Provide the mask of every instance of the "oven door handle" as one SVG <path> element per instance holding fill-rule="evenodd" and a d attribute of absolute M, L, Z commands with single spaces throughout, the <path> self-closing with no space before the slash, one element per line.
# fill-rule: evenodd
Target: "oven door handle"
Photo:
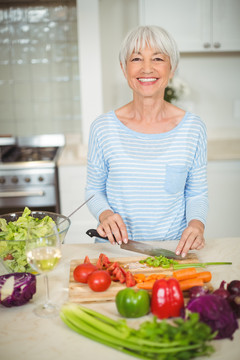
<path fill-rule="evenodd" d="M 30 197 L 37 196 L 44 196 L 45 194 L 46 193 L 42 190 L 37 190 L 33 191 L 12 191 L 0 192 L 0 198 L 5 198 L 22 197 L 27 197 L 32 196 Z"/>

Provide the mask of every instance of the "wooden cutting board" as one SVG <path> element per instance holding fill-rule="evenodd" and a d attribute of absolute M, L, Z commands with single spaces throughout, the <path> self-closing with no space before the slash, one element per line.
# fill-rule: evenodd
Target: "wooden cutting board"
<path fill-rule="evenodd" d="M 75 259 L 70 262 L 70 268 L 69 291 L 69 301 L 78 303 L 89 302 L 114 301 L 118 291 L 125 289 L 127 285 L 112 281 L 111 285 L 106 291 L 102 292 L 95 292 L 91 290 L 87 284 L 75 282 L 73 276 L 73 272 L 76 266 L 83 263 L 84 259 Z M 167 275 L 172 275 L 172 269 L 170 268 L 166 269 L 149 267 L 145 265 L 145 266 L 138 262 L 148 256 L 144 256 L 133 257 L 129 257 L 109 258 L 110 262 L 118 262 L 120 266 L 124 268 L 126 271 L 130 270 L 132 274 L 139 273 L 143 273 L 147 275 L 157 273 L 161 273 Z M 178 261 L 181 263 L 195 263 L 199 261 L 196 254 L 192 253 L 187 255 L 185 259 Z M 91 263 L 96 264 L 98 259 L 96 258 L 94 259 L 90 259 Z M 136 286 L 132 288 L 138 288 Z"/>

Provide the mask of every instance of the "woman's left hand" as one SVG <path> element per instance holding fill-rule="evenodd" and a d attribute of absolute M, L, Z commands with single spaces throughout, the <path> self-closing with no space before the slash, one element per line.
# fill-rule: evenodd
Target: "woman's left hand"
<path fill-rule="evenodd" d="M 178 245 L 176 249 L 176 254 L 181 256 L 184 257 L 186 256 L 189 250 L 194 250 L 194 249 L 198 250 L 202 249 L 205 245 L 204 232 L 204 226 L 202 222 L 198 220 L 191 220 L 188 225 L 188 226 L 183 232 L 180 240 Z"/>

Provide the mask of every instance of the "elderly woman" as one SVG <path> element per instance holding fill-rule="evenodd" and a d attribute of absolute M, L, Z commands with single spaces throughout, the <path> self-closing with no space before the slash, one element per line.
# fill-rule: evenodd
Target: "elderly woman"
<path fill-rule="evenodd" d="M 206 149 L 206 132 L 205 125 L 199 117 L 164 101 L 164 92 L 178 65 L 179 55 L 175 41 L 164 29 L 154 26 L 140 26 L 129 33 L 123 42 L 120 51 L 120 64 L 124 75 L 133 93 L 132 101 L 118 109 L 99 116 L 91 125 L 88 154 L 88 169 L 86 193 L 87 198 L 94 194 L 93 198 L 88 204 L 90 211 L 100 221 L 97 229 L 100 236 L 107 237 L 112 244 L 115 238 L 118 243 L 127 243 L 129 238 L 137 241 L 160 240 L 179 240 L 175 253 L 184 257 L 190 249 L 201 249 L 204 245 L 204 231 L 208 206 L 206 167 L 207 158 Z"/>

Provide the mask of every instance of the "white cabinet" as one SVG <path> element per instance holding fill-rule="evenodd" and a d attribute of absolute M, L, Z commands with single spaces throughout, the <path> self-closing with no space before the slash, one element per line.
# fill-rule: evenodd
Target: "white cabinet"
<path fill-rule="evenodd" d="M 209 52 L 232 51 L 240 51 L 240 0 L 193 0 L 139 0 L 140 24 L 145 25 L 157 25 L 162 27 L 171 33 L 176 40 L 181 52 Z"/>
<path fill-rule="evenodd" d="M 209 211 L 206 229 L 206 239 L 222 237 L 240 237 L 240 160 L 234 161 L 208 161 L 208 175 L 209 197 Z"/>
<path fill-rule="evenodd" d="M 60 165 L 59 168 L 59 183 L 60 191 L 61 213 L 67 216 L 73 212 L 80 204 L 84 202 L 85 198 L 86 175 L 87 171 L 85 165 L 76 165 L 64 166 Z M 65 240 L 65 243 L 91 243 L 95 240 L 86 235 L 86 231 L 91 228 L 96 228 L 97 224 L 97 221 L 92 215 L 88 209 L 87 205 L 85 205 L 75 213 L 71 218 L 71 225 Z"/>

